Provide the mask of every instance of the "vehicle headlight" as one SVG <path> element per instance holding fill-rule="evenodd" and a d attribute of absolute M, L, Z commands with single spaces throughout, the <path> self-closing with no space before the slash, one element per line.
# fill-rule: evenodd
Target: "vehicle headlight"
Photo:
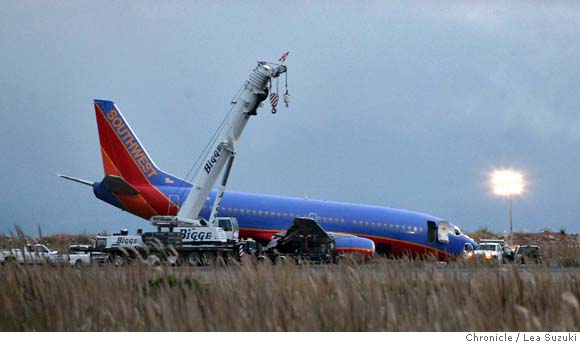
<path fill-rule="evenodd" d="M 492 257 L 491 253 L 486 253 L 485 256 L 486 259 L 488 260 L 492 258 Z"/>
<path fill-rule="evenodd" d="M 467 258 L 469 259 L 473 258 L 473 252 L 471 251 L 467 253 Z"/>

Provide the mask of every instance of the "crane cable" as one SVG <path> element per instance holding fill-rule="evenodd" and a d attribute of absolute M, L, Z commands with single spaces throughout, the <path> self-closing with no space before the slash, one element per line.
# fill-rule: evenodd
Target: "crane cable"
<path fill-rule="evenodd" d="M 224 118 L 218 127 L 214 132 L 211 137 L 209 141 L 204 148 L 195 161 L 191 166 L 185 177 L 182 181 L 178 187 L 176 192 L 179 198 L 181 192 L 186 185 L 185 184 L 186 180 L 192 184 L 198 175 L 202 167 L 201 161 L 209 152 L 210 148 L 214 146 L 218 138 L 218 135 L 221 131 L 230 117 L 235 103 L 236 98 L 237 98 L 246 84 L 243 84 L 233 97 L 231 103 L 232 105 Z M 196 171 L 192 174 L 194 170 Z"/>
<path fill-rule="evenodd" d="M 284 102 L 286 107 L 289 107 L 289 100 L 288 83 L 287 73 L 288 74 L 286 71 L 285 76 L 285 85 Z"/>

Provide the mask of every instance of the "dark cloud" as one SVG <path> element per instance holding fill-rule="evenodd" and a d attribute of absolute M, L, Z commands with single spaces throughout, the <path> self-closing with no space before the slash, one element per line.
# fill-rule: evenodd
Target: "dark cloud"
<path fill-rule="evenodd" d="M 219 2 L 123 3 L 5 1 L 0 8 L 0 117 L 0 150 L 4 175 L 0 183 L 0 225 L 7 230 L 17 223 L 31 229 L 40 224 L 48 231 L 90 231 L 142 226 L 147 223 L 95 199 L 91 190 L 56 178 L 58 172 L 96 181 L 103 177 L 92 102 L 93 97 L 115 100 L 159 166 L 179 176 L 185 174 L 227 111 L 228 101 L 258 59 L 274 59 L 286 49 L 292 51 L 288 61 L 292 107 L 274 118 L 265 110 L 247 126 L 230 186 L 237 190 L 385 205 L 422 211 L 447 218 L 471 231 L 484 224 L 500 231 L 508 225 L 504 200 L 489 194 L 488 175 L 496 167 L 520 168 L 530 182 L 526 193 L 514 200 L 514 225 L 517 230 L 560 229 L 577 230 L 580 157 L 578 153 L 580 120 L 577 115 L 580 63 L 579 6 L 572 2 L 533 4 L 522 2 L 383 3 L 289 2 L 228 4 Z"/>

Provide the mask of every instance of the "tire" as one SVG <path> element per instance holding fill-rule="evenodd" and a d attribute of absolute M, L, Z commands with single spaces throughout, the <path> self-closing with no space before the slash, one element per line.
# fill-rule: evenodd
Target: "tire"
<path fill-rule="evenodd" d="M 202 266 L 216 266 L 218 262 L 218 257 L 215 252 L 204 252 L 200 254 L 200 259 L 202 263 Z"/>
<path fill-rule="evenodd" d="M 16 258 L 11 256 L 10 257 L 6 257 L 3 264 L 9 265 L 16 264 L 17 262 Z"/>
<path fill-rule="evenodd" d="M 126 265 L 126 261 L 123 255 L 118 254 L 114 254 L 111 258 L 111 260 L 112 264 L 116 267 L 121 267 L 125 265 Z"/>
<path fill-rule="evenodd" d="M 181 260 L 182 260 L 180 256 L 170 255 L 165 257 L 165 262 L 167 265 L 174 266 L 180 266 L 181 264 Z"/>
<path fill-rule="evenodd" d="M 336 264 L 343 265 L 348 263 L 348 259 L 345 255 L 341 254 L 335 257 L 334 260 Z"/>
<path fill-rule="evenodd" d="M 158 256 L 154 255 L 149 255 L 146 260 L 147 264 L 151 266 L 157 266 L 161 265 L 161 260 Z"/>
<path fill-rule="evenodd" d="M 274 258 L 274 263 L 275 265 L 284 264 L 287 262 L 287 257 L 285 256 L 279 255 Z"/>
<path fill-rule="evenodd" d="M 77 259 L 74 264 L 73 267 L 77 269 L 80 269 L 84 264 L 82 260 L 78 259 Z"/>
<path fill-rule="evenodd" d="M 198 255 L 194 253 L 191 254 L 186 257 L 186 262 L 187 262 L 189 266 L 199 266 L 201 265 L 200 260 Z"/>

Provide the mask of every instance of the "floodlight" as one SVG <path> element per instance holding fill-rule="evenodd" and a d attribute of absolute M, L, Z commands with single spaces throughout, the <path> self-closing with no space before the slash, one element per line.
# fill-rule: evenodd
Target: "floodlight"
<path fill-rule="evenodd" d="M 520 194 L 523 192 L 524 184 L 523 177 L 521 173 L 515 171 L 509 170 L 499 170 L 493 172 L 492 177 L 492 186 L 495 194 L 504 196 Z"/>
<path fill-rule="evenodd" d="M 509 223 L 510 235 L 510 243 L 513 244 L 512 208 L 512 195 L 517 195 L 522 193 L 525 185 L 523 175 L 517 171 L 509 170 L 497 170 L 492 173 L 491 180 L 493 191 L 496 195 L 507 196 L 508 198 Z"/>

